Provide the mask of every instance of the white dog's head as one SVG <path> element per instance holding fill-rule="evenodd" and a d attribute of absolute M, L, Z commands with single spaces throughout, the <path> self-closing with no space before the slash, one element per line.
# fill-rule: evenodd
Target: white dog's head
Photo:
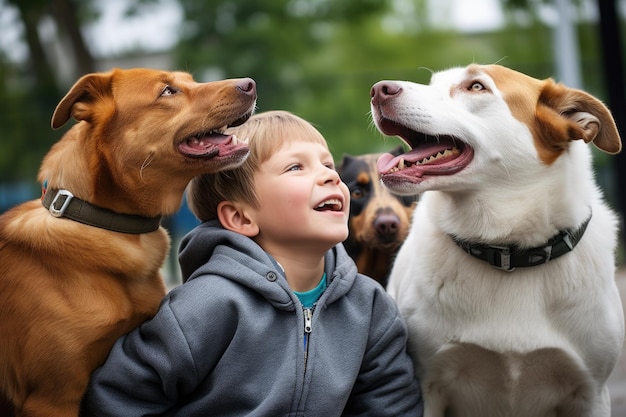
<path fill-rule="evenodd" d="M 433 74 L 430 86 L 404 81 L 380 81 L 373 86 L 371 92 L 371 109 L 374 122 L 382 134 L 400 137 L 411 147 L 410 151 L 397 157 L 387 154 L 378 159 L 378 167 L 384 184 L 395 193 L 407 195 L 434 189 L 443 190 L 466 189 L 502 178 L 513 178 L 521 183 L 533 180 L 546 167 L 551 165 L 570 148 L 571 142 L 580 139 L 587 143 L 592 142 L 601 150 L 613 154 L 621 151 L 621 142 L 613 119 L 607 108 L 598 100 L 586 93 L 557 84 L 551 79 L 539 80 L 498 65 L 471 65 L 465 68 L 456 68 Z"/>

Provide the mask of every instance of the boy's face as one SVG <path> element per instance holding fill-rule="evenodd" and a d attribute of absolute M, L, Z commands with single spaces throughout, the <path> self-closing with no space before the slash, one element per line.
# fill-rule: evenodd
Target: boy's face
<path fill-rule="evenodd" d="M 260 231 L 255 240 L 270 254 L 303 250 L 324 252 L 348 238 L 349 191 L 335 170 L 332 155 L 322 144 L 292 141 L 286 143 L 266 161 L 260 165 L 254 179 L 259 204 L 257 209 L 252 209 L 253 215 Z"/>

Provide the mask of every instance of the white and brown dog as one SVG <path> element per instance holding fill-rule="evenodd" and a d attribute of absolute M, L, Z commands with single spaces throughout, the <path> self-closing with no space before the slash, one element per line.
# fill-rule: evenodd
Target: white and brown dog
<path fill-rule="evenodd" d="M 372 119 L 383 134 L 400 136 L 413 149 L 401 156 L 383 155 L 377 164 L 385 186 L 400 195 L 421 194 L 410 232 L 397 257 L 387 289 L 397 301 L 410 329 L 409 347 L 422 384 L 426 416 L 535 417 L 610 417 L 610 399 L 606 383 L 622 350 L 624 335 L 624 314 L 614 278 L 617 218 L 604 202 L 594 179 L 589 141 L 610 155 L 621 151 L 621 143 L 613 118 L 605 106 L 588 94 L 548 80 L 538 80 L 501 66 L 472 65 L 435 73 L 429 86 L 401 81 L 380 81 L 371 90 Z"/>

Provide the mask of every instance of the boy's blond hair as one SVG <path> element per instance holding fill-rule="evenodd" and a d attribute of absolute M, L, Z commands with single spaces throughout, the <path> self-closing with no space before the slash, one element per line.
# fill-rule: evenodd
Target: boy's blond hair
<path fill-rule="evenodd" d="M 291 113 L 285 111 L 275 110 L 254 115 L 243 125 L 229 129 L 228 133 L 234 134 L 240 139 L 248 138 L 250 154 L 246 161 L 238 168 L 224 171 L 214 174 L 205 174 L 194 178 L 189 185 L 187 192 L 187 200 L 193 214 L 202 222 L 218 218 L 217 213 L 217 205 L 223 201 L 233 201 L 247 203 L 258 209 L 258 200 L 254 188 L 254 174 L 262 163 L 268 160 L 272 155 L 276 151 L 286 143 L 293 141 L 319 143 L 328 148 L 327 142 L 318 130 L 305 120 Z"/>

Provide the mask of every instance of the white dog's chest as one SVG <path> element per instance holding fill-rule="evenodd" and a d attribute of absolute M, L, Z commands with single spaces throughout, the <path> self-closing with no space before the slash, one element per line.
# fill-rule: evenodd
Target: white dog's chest
<path fill-rule="evenodd" d="M 409 328 L 411 350 L 426 398 L 431 403 L 448 398 L 447 407 L 460 407 L 476 411 L 462 416 L 545 416 L 557 404 L 572 404 L 579 409 L 564 416 L 593 415 L 586 411 L 591 398 L 597 398 L 621 350 L 623 334 L 622 310 L 612 278 L 611 252 L 599 260 L 600 265 L 581 262 L 578 254 L 570 254 L 545 266 L 526 268 L 518 273 L 502 272 L 483 262 L 472 258 L 457 247 L 448 236 L 442 234 L 419 218 L 398 256 L 389 289 L 396 299 Z M 586 242 L 577 249 L 583 252 L 599 248 Z M 418 257 L 415 248 L 420 248 Z"/>
<path fill-rule="evenodd" d="M 568 298 L 558 296 L 548 289 L 537 279 L 523 277 L 516 281 L 514 277 L 502 279 L 480 271 L 476 271 L 470 266 L 465 265 L 462 276 L 457 270 L 448 274 L 445 265 L 429 279 L 413 281 L 415 287 L 409 291 L 415 298 L 411 301 L 399 295 L 398 302 L 410 328 L 417 331 L 414 337 L 420 339 L 418 343 L 427 350 L 436 348 L 442 344 L 459 342 L 476 344 L 485 348 L 499 352 L 512 351 L 524 353 L 543 347 L 559 347 L 570 350 L 574 330 L 567 322 L 560 322 L 566 317 L 573 321 L 579 321 L 578 328 L 586 333 L 595 330 L 584 324 L 586 320 L 581 315 L 592 312 L 584 310 L 585 304 L 582 299 L 572 303 L 571 293 Z"/>
<path fill-rule="evenodd" d="M 422 385 L 429 402 L 430 411 L 441 408 L 451 415 L 491 417 L 502 416 L 517 417 L 540 416 L 551 416 L 558 407 L 565 403 L 571 410 L 561 409 L 567 416 L 589 415 L 589 404 L 586 400 L 594 395 L 595 386 L 589 383 L 588 372 L 575 357 L 557 348 L 544 348 L 522 354 L 510 352 L 502 353 L 492 351 L 476 345 L 464 343 L 444 344 L 430 360 L 429 367 L 422 379 Z"/>

